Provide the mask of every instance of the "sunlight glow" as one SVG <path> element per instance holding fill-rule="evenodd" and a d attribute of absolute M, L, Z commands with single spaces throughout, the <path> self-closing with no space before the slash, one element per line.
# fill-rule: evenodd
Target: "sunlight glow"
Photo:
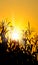
<path fill-rule="evenodd" d="M 10 29 L 7 34 L 6 37 L 10 38 L 8 39 L 11 40 L 9 39 L 14 40 L 16 41 L 21 40 L 22 36 L 21 30 L 17 29 L 19 28 L 14 27 L 13 31 L 10 27 Z"/>
<path fill-rule="evenodd" d="M 12 38 L 16 40 L 19 38 L 19 34 L 16 32 L 15 31 L 12 35 Z"/>
<path fill-rule="evenodd" d="M 21 36 L 20 31 L 16 30 L 14 30 L 11 37 L 12 39 L 17 41 L 18 40 L 20 39 L 20 34 Z"/>

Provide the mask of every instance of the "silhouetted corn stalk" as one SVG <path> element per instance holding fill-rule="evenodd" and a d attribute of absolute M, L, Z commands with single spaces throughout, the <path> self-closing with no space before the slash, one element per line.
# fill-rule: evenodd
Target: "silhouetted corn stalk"
<path fill-rule="evenodd" d="M 10 22 L 5 26 L 5 22 L 3 20 L 0 27 L 1 30 L 2 28 L 2 30 L 0 34 L 2 42 L 2 48 L 4 48 L 4 50 L 7 46 L 8 39 L 5 37 L 6 33 L 10 30 L 7 30 L 8 26 Z"/>

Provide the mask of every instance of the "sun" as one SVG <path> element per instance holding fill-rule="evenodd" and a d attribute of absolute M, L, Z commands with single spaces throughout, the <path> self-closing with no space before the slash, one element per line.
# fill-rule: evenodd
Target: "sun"
<path fill-rule="evenodd" d="M 19 38 L 19 32 L 15 31 L 12 33 L 12 39 L 14 40 L 18 40 Z"/>
<path fill-rule="evenodd" d="M 21 33 L 19 29 L 13 29 L 15 30 L 11 31 L 11 38 L 12 40 L 16 40 L 17 41 L 21 39 Z"/>
<path fill-rule="evenodd" d="M 11 27 L 7 34 L 6 37 L 7 35 L 8 40 L 10 40 L 10 38 L 13 42 L 13 40 L 18 41 L 20 41 L 22 37 L 21 30 L 20 29 L 15 27 L 12 31 Z"/>

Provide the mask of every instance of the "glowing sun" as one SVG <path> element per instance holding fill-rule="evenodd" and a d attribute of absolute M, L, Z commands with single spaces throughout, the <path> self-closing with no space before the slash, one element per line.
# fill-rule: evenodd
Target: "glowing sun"
<path fill-rule="evenodd" d="M 16 31 L 15 30 L 12 34 L 12 39 L 14 40 L 18 40 L 19 38 L 19 33 Z"/>
<path fill-rule="evenodd" d="M 17 41 L 21 39 L 22 37 L 21 30 L 20 30 L 16 28 L 13 29 L 15 30 L 11 30 L 10 28 L 10 30 L 6 36 L 8 36 L 9 39 Z"/>
<path fill-rule="evenodd" d="M 12 33 L 11 34 L 11 39 L 13 40 L 17 40 L 15 41 L 20 40 L 21 36 L 21 34 L 19 30 L 14 29 Z"/>

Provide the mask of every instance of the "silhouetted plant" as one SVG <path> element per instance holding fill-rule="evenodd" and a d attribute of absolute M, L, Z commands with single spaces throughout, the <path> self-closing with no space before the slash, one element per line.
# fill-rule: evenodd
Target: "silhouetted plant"
<path fill-rule="evenodd" d="M 2 30 L 0 34 L 2 42 L 2 48 L 6 48 L 7 46 L 8 39 L 5 37 L 6 33 L 10 30 L 7 30 L 7 28 L 10 22 L 5 26 L 5 22 L 3 20 L 0 27 Z"/>

